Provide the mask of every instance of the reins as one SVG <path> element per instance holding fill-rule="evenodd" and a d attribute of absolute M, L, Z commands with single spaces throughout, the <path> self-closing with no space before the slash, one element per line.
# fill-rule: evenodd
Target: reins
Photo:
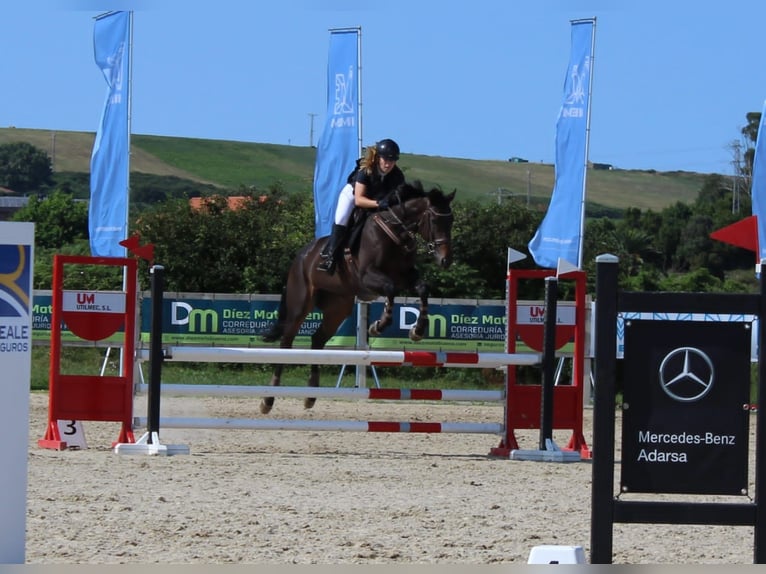
<path fill-rule="evenodd" d="M 417 220 L 408 224 L 399 217 L 391 208 L 386 215 L 392 220 L 388 220 L 379 214 L 374 215 L 373 219 L 376 223 L 392 240 L 396 245 L 401 247 L 406 251 L 412 251 L 416 249 L 417 229 L 423 237 L 428 237 L 426 244 L 428 254 L 433 254 L 438 246 L 448 243 L 447 239 L 433 237 L 434 233 L 431 222 L 431 217 L 452 217 L 452 212 L 442 213 L 437 212 L 431 204 L 423 211 Z M 398 225 L 403 233 L 399 234 L 391 227 L 392 223 Z M 404 208 L 404 204 L 401 200 L 398 189 L 395 193 L 400 205 Z"/>

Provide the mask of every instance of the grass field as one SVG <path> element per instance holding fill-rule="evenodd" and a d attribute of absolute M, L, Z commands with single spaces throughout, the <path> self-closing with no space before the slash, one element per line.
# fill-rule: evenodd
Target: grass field
<path fill-rule="evenodd" d="M 131 171 L 162 175 L 170 175 L 232 189 L 242 186 L 264 189 L 278 181 L 288 192 L 311 193 L 316 150 L 310 147 L 141 135 L 131 135 Z M 511 163 L 504 158 L 482 161 L 403 153 L 399 164 L 409 180 L 420 179 L 427 187 L 438 186 L 447 191 L 458 189 L 458 200 L 471 198 L 486 202 L 498 201 L 498 190 L 534 204 L 548 204 L 554 183 L 554 169 L 552 165 L 539 163 Z M 657 172 L 614 169 L 610 170 L 589 170 L 587 177 L 587 202 L 619 209 L 631 207 L 658 211 L 677 202 L 689 203 L 696 198 L 706 175 L 687 172 Z M 95 133 L 0 128 L 0 144 L 28 142 L 50 153 L 55 171 L 88 172 Z"/>

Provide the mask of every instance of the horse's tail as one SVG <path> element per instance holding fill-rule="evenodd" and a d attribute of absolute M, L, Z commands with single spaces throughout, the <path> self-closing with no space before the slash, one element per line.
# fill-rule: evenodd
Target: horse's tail
<path fill-rule="evenodd" d="M 284 323 L 283 321 L 286 314 L 286 295 L 287 287 L 285 286 L 282 291 L 281 297 L 278 309 L 277 319 L 266 332 L 262 334 L 262 342 L 274 342 L 280 339 L 284 332 Z"/>

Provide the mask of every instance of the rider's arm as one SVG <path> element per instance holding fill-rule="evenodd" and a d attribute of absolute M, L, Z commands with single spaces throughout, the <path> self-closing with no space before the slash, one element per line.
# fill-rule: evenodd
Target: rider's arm
<path fill-rule="evenodd" d="M 366 209 L 378 209 L 378 202 L 366 196 L 367 187 L 366 185 L 357 181 L 354 188 L 354 196 L 355 206 Z"/>

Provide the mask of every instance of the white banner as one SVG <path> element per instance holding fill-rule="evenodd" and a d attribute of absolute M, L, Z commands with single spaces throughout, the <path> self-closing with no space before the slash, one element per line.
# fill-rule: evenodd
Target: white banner
<path fill-rule="evenodd" d="M 0 459 L 4 465 L 0 479 L 0 564 L 25 563 L 25 544 L 27 485 L 27 461 L 29 438 L 29 399 L 31 375 L 33 276 L 34 244 L 34 223 L 0 222 L 0 372 L 4 374 L 0 380 L 0 419 L 3 425 L 3 436 L 0 442 Z"/>

